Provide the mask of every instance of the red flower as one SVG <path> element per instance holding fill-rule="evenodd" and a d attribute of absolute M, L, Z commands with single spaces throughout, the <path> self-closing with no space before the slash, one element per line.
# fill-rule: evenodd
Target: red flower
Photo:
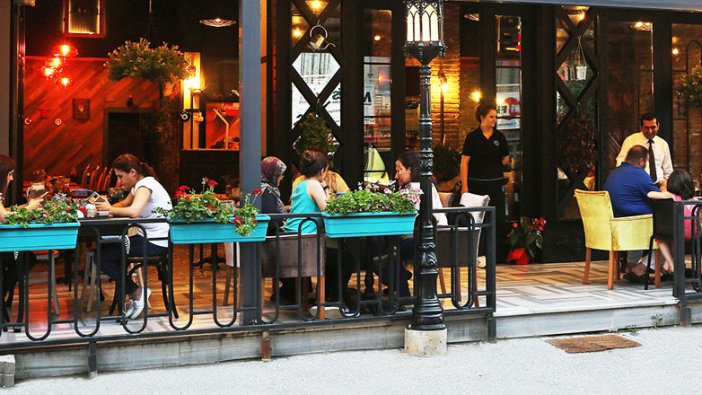
<path fill-rule="evenodd" d="M 239 216 L 236 216 L 233 221 L 236 226 L 240 226 L 244 223 L 243 219 Z"/>
<path fill-rule="evenodd" d="M 217 185 L 218 185 L 218 182 L 214 181 L 216 180 L 209 179 L 207 182 L 208 187 L 213 188 Z"/>
<path fill-rule="evenodd" d="M 262 189 L 258 188 L 256 189 L 255 189 L 251 192 L 255 195 L 262 195 L 263 191 Z"/>
<path fill-rule="evenodd" d="M 178 187 L 177 191 L 182 192 L 186 192 L 190 190 L 190 188 L 186 185 L 180 185 L 182 186 Z"/>
<path fill-rule="evenodd" d="M 207 208 L 207 209 L 211 211 L 215 211 L 216 209 L 216 207 L 212 205 L 208 205 Z"/>
<path fill-rule="evenodd" d="M 519 225 L 515 222 L 516 223 L 512 223 L 512 227 L 516 229 L 518 226 Z"/>
<path fill-rule="evenodd" d="M 184 198 L 186 200 L 190 200 L 191 196 L 192 195 L 185 195 Z"/>
<path fill-rule="evenodd" d="M 255 217 L 252 219 L 253 223 L 257 223 L 257 219 Z"/>
<path fill-rule="evenodd" d="M 182 198 L 185 195 L 183 191 L 178 190 L 175 194 L 175 198 L 178 199 Z"/>

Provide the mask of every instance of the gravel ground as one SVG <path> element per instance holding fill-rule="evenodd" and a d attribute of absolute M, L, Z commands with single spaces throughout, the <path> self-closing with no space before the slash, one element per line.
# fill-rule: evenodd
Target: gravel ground
<path fill-rule="evenodd" d="M 239 393 L 406 393 L 413 390 L 440 393 L 588 394 L 655 393 L 696 393 L 702 381 L 702 327 L 682 328 L 674 327 L 621 334 L 641 343 L 641 347 L 580 354 L 569 354 L 546 343 L 544 338 L 501 340 L 495 344 L 477 343 L 450 345 L 447 355 L 433 358 L 418 358 L 407 355 L 400 350 L 345 352 L 307 355 L 275 359 L 270 362 L 252 361 L 234 362 L 194 367 L 159 369 L 101 374 L 93 379 L 78 377 L 22 381 L 7 392 L 33 394 L 52 393 L 98 393 L 103 390 L 112 393 L 224 394 Z"/>

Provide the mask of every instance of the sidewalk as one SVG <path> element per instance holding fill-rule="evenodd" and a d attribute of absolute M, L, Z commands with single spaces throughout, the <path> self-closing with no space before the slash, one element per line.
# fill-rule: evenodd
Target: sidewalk
<path fill-rule="evenodd" d="M 406 355 L 400 350 L 331 353 L 307 355 L 276 359 L 267 363 L 259 361 L 235 362 L 204 366 L 100 374 L 97 378 L 87 379 L 82 377 L 33 380 L 18 383 L 6 393 L 95 393 L 105 391 L 120 393 L 188 394 L 199 393 L 218 394 L 245 393 L 323 393 L 327 394 L 386 393 L 396 394 L 419 390 L 428 393 L 542 394 L 645 393 L 695 393 L 702 379 L 699 367 L 702 363 L 702 327 L 683 328 L 674 327 L 621 334 L 641 343 L 640 347 L 582 354 L 569 354 L 546 343 L 544 338 L 519 339 L 499 341 L 495 344 L 477 343 L 450 345 L 447 356 L 423 359 Z"/>

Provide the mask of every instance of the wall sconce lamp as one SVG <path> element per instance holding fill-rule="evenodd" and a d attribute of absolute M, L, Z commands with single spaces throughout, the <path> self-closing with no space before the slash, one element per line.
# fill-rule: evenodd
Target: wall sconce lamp
<path fill-rule="evenodd" d="M 53 57 L 61 57 L 65 58 L 70 57 L 76 57 L 78 54 L 77 48 L 74 47 L 68 44 L 61 44 L 53 47 L 52 52 Z"/>

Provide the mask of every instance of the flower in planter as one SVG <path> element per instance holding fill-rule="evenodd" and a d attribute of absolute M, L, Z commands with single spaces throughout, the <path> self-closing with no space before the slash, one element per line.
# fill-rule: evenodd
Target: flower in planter
<path fill-rule="evenodd" d="M 419 203 L 421 191 L 407 190 L 395 191 L 392 184 L 389 186 L 382 186 L 375 184 L 370 184 L 364 188 L 359 186 L 359 189 L 342 195 L 329 201 L 326 206 L 325 213 L 332 214 L 346 215 L 351 213 L 372 212 L 396 212 L 402 214 L 407 214 L 416 212 L 416 205 Z"/>
<path fill-rule="evenodd" d="M 223 204 L 220 200 L 215 197 L 214 188 L 218 183 L 214 180 L 203 178 L 201 193 L 195 193 L 198 192 L 185 185 L 179 187 L 175 195 L 177 202 L 171 210 L 166 210 L 162 208 L 157 208 L 156 211 L 165 216 L 170 220 L 178 220 L 190 223 L 198 221 L 214 220 L 219 223 L 227 223 L 233 214 L 233 208 Z"/>
<path fill-rule="evenodd" d="M 9 225 L 21 225 L 26 228 L 32 223 L 39 224 L 46 224 L 76 222 L 77 218 L 77 205 L 69 201 L 65 194 L 60 193 L 55 195 L 45 203 L 43 207 L 31 210 L 24 207 L 13 206 L 10 213 L 7 214 L 6 218 Z"/>
<path fill-rule="evenodd" d="M 263 193 L 260 189 L 254 190 L 252 194 L 247 195 L 241 208 L 235 210 L 215 197 L 214 189 L 218 183 L 214 180 L 203 177 L 201 194 L 187 186 L 179 187 L 175 195 L 177 201 L 172 210 L 157 208 L 156 211 L 165 216 L 170 220 L 183 221 L 189 223 L 212 220 L 218 223 L 234 223 L 236 227 L 236 232 L 243 236 L 249 236 L 256 229 L 257 223 L 256 217 L 258 210 L 254 205 L 256 198 Z"/>
<path fill-rule="evenodd" d="M 250 236 L 252 232 L 256 230 L 257 226 L 257 221 L 256 216 L 259 211 L 254 205 L 255 202 L 258 196 L 262 195 L 263 191 L 260 189 L 255 189 L 251 194 L 247 194 L 244 199 L 244 204 L 234 212 L 234 217 L 233 222 L 236 226 L 236 232 L 242 236 Z"/>
<path fill-rule="evenodd" d="M 510 246 L 514 249 L 520 248 L 525 249 L 527 254 L 532 258 L 534 258 L 538 249 L 543 248 L 543 232 L 547 221 L 543 218 L 536 218 L 522 217 L 518 223 L 516 222 L 512 224 L 512 230 L 508 235 Z"/>

